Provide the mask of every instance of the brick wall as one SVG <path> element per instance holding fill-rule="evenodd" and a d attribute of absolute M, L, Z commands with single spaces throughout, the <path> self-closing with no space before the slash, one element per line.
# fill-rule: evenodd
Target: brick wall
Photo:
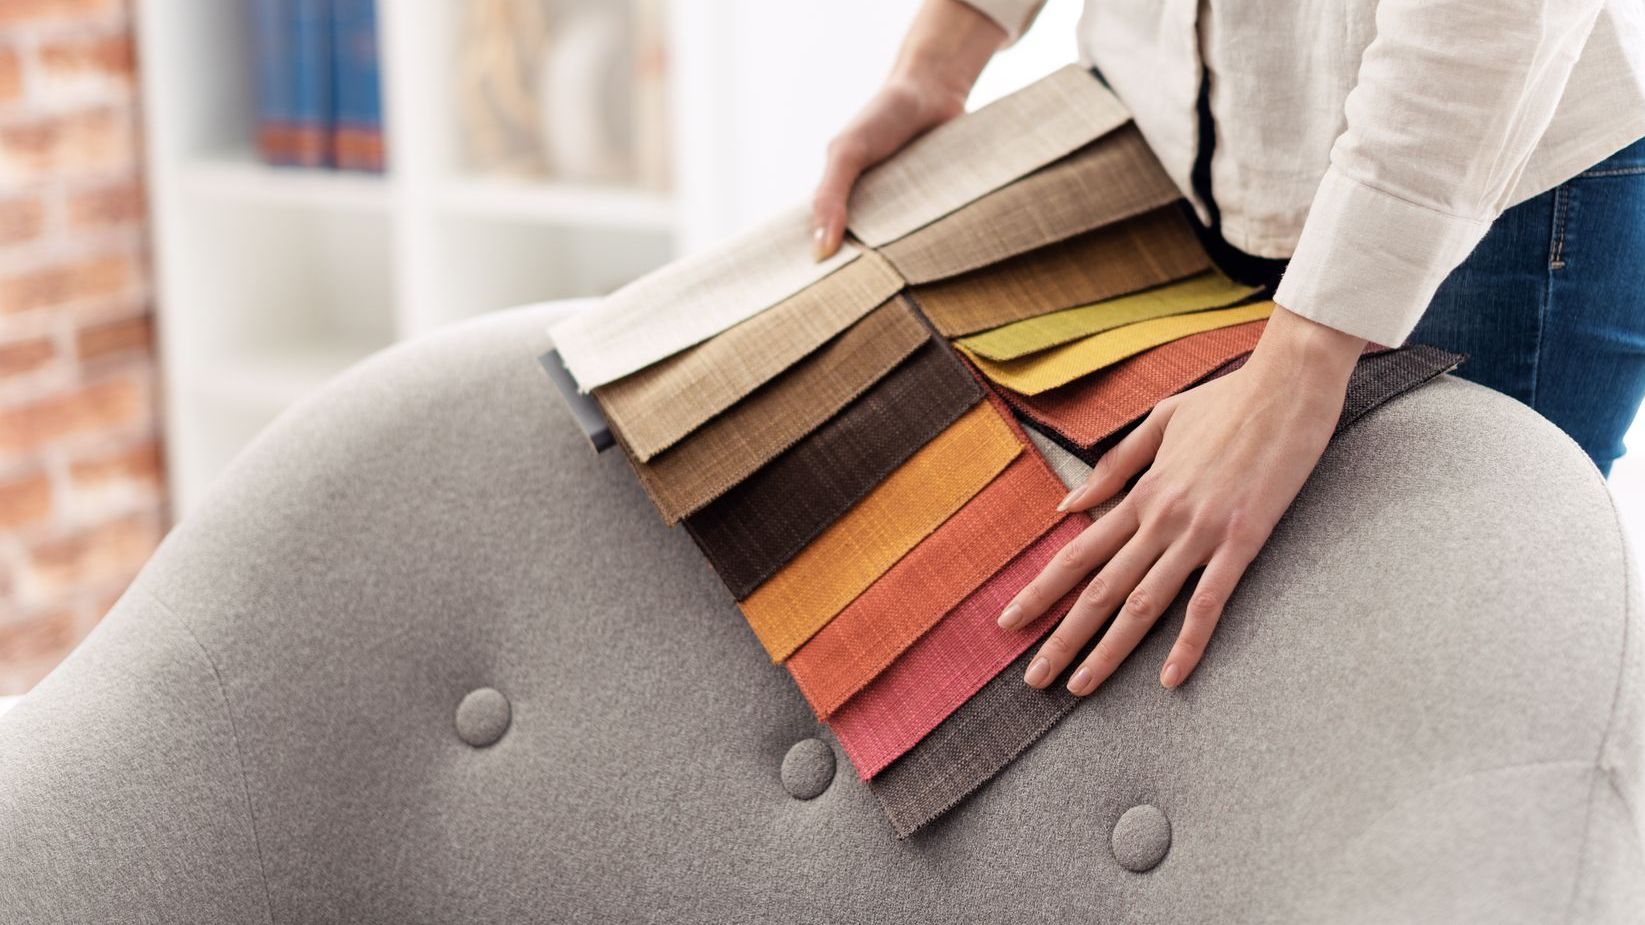
<path fill-rule="evenodd" d="M 131 14 L 128 0 L 0 0 L 0 695 L 24 691 L 53 666 L 104 614 L 156 546 L 166 523 L 143 219 Z"/>

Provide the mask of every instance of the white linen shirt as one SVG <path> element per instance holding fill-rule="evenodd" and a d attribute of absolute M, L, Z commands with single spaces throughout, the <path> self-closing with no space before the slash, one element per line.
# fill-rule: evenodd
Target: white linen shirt
<path fill-rule="evenodd" d="M 1317 321 L 1381 344 L 1398 345 L 1410 334 L 1441 282 L 1462 262 L 1501 212 L 1570 178 L 1645 135 L 1645 0 L 1087 0 L 1078 31 L 1082 59 L 1096 66 L 1133 113 L 1137 126 L 1203 220 L 1209 216 L 1189 180 L 1199 143 L 1196 108 L 1203 64 L 1216 135 L 1209 179 L 1227 242 L 1254 256 L 1292 258 L 1275 295 L 1279 305 Z M 1016 37 L 1029 24 L 1044 0 L 964 0 Z"/>

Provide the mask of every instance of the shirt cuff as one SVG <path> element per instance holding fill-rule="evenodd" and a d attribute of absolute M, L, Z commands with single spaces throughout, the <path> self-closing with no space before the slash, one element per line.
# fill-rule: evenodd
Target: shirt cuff
<path fill-rule="evenodd" d="M 1014 43 L 1029 26 L 1046 0 L 961 0 L 966 4 L 995 22 L 1007 35 L 1006 45 Z"/>
<path fill-rule="evenodd" d="M 1402 345 L 1426 310 L 1440 284 L 1465 259 L 1489 229 L 1491 221 L 1450 214 L 1401 199 L 1354 180 L 1333 166 L 1327 171 L 1315 195 L 1294 254 L 1275 293 L 1274 301 L 1285 309 L 1344 332 L 1389 346 Z"/>

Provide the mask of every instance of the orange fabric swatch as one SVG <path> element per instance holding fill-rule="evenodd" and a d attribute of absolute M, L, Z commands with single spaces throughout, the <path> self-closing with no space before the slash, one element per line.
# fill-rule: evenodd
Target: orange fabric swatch
<path fill-rule="evenodd" d="M 782 662 L 923 539 L 978 493 L 1023 450 L 1023 443 L 994 404 L 980 403 L 924 446 L 740 604 L 746 619 L 775 662 Z"/>
<path fill-rule="evenodd" d="M 963 600 L 1065 516 L 1055 508 L 1067 491 L 1037 452 L 1025 452 L 951 518 L 918 545 L 792 655 L 785 665 L 819 717 L 826 718 L 878 675 Z"/>

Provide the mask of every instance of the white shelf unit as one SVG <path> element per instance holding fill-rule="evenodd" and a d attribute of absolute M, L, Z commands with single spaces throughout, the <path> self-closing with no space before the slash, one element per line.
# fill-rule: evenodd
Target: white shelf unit
<path fill-rule="evenodd" d="M 456 38 L 466 0 L 377 0 L 388 172 L 376 175 L 266 167 L 255 158 L 249 0 L 145 0 L 136 5 L 170 478 L 176 512 L 186 513 L 235 453 L 284 408 L 354 362 L 390 344 L 484 312 L 526 303 L 600 295 L 681 253 L 698 249 L 808 196 L 829 138 L 881 82 L 919 0 L 831 0 L 826 4 L 773 3 L 768 0 L 665 0 L 671 193 L 474 176 L 462 170 L 455 86 Z M 1027 82 L 1071 58 L 1071 38 L 1062 38 L 1068 53 L 1045 55 L 1044 46 L 1020 42 L 979 89 L 979 102 Z M 548 4 L 618 0 L 532 0 Z"/>

